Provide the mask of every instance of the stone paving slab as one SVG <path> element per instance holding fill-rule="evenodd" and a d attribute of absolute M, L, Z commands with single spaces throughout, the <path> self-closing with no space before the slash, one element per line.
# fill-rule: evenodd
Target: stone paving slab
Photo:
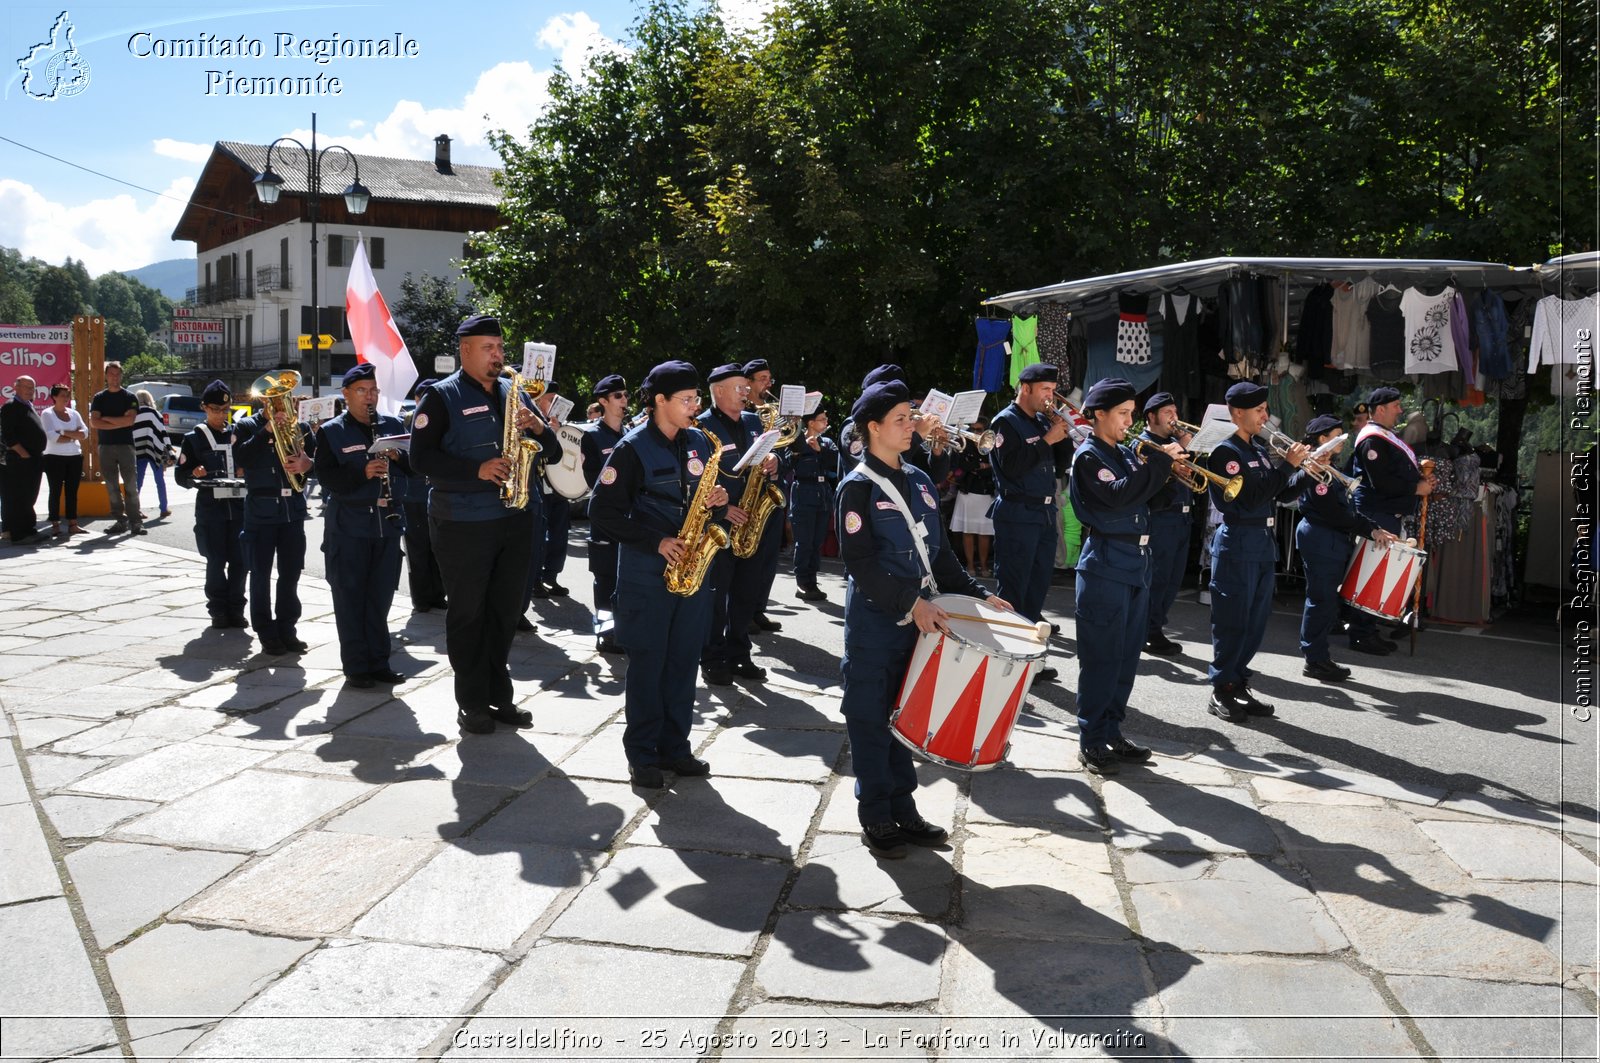
<path fill-rule="evenodd" d="M 79 1054 L 104 1045 L 114 1052 L 117 1038 L 97 982 L 66 901 L 60 897 L 0 907 L 0 941 L 4 942 L 6 962 L 0 965 L 0 1016 L 5 1016 L 3 1050 L 8 1058 L 53 1059 Z"/>
<path fill-rule="evenodd" d="M 77 781 L 71 787 L 75 791 L 159 802 L 171 801 L 193 793 L 261 762 L 269 755 L 263 751 L 183 743 L 169 746 L 122 761 L 105 770 Z"/>
<path fill-rule="evenodd" d="M 863 1005 L 914 1004 L 938 999 L 946 934 L 942 927 L 851 912 L 793 912 L 781 916 L 754 974 L 757 987 L 771 996 Z"/>
<path fill-rule="evenodd" d="M 1285 848 L 1291 851 L 1310 849 L 1321 851 L 1348 849 L 1360 852 L 1407 853 L 1429 853 L 1438 847 L 1405 813 L 1390 808 L 1345 806 L 1321 807 L 1303 804 L 1288 804 L 1268 809 L 1283 839 Z"/>
<path fill-rule="evenodd" d="M 307 777 L 251 770 L 169 804 L 118 829 L 116 836 L 128 840 L 150 840 L 173 844 L 252 852 L 268 848 L 367 792 L 369 785 L 351 780 Z"/>
<path fill-rule="evenodd" d="M 345 930 L 439 851 L 437 843 L 316 831 L 303 836 L 184 906 L 175 917 L 186 921 L 238 927 L 273 934 L 307 937 L 333 935 Z"/>
<path fill-rule="evenodd" d="M 729 1035 L 740 1039 L 733 1047 L 739 1059 L 781 1059 L 810 1058 L 858 1060 L 882 1057 L 892 1058 L 918 1049 L 913 1038 L 939 1028 L 944 1019 L 926 1007 L 877 1010 L 835 1005 L 767 1002 L 746 1009 L 730 1024 Z M 726 1050 L 723 1058 L 733 1058 Z"/>
<path fill-rule="evenodd" d="M 844 746 L 844 736 L 838 732 L 819 730 L 793 730 L 743 726 L 733 726 L 722 731 L 701 754 L 711 762 L 716 775 L 821 783 L 830 776 Z"/>
<path fill-rule="evenodd" d="M 858 835 L 818 834 L 786 902 L 793 909 L 815 908 L 859 911 L 885 915 L 918 915 L 936 920 L 943 917 L 951 910 L 956 882 L 949 845 L 937 850 L 912 845 L 905 860 L 880 860 L 863 845 Z"/>
<path fill-rule="evenodd" d="M 60 896 L 62 892 L 60 878 L 38 823 L 37 814 L 31 803 L 0 805 L 0 905 L 9 905 L 24 901 Z"/>
<path fill-rule="evenodd" d="M 238 867 L 245 858 L 234 854 L 98 841 L 68 855 L 65 860 L 94 934 L 103 947 L 111 945 L 173 909 Z"/>
<path fill-rule="evenodd" d="M 1439 803 L 1439 808 L 1499 819 L 1509 819 L 1583 835 L 1592 839 L 1600 836 L 1600 823 L 1594 818 L 1564 813 L 1519 801 L 1476 794 L 1455 793 Z"/>
<path fill-rule="evenodd" d="M 1564 844 L 1560 837 L 1544 829 L 1511 824 L 1423 821 L 1418 826 L 1460 867 L 1475 878 L 1523 880 L 1547 880 L 1590 883 L 1597 882 L 1595 863 L 1583 854 Z"/>
<path fill-rule="evenodd" d="M 14 750 L 8 742 L 0 746 L 0 806 L 30 804 L 31 797 L 20 767 L 16 760 Z"/>
<path fill-rule="evenodd" d="M 1462 978 L 1398 976 L 1387 978 L 1387 985 L 1441 1058 L 1517 1058 L 1596 1059 L 1596 1025 L 1592 1001 L 1579 993 L 1553 986 L 1495 985 Z"/>
<path fill-rule="evenodd" d="M 95 727 L 94 721 L 74 718 L 19 714 L 16 719 L 15 732 L 20 737 L 24 750 L 31 750 L 48 745 L 61 738 Z"/>
<path fill-rule="evenodd" d="M 1348 789 L 1321 789 L 1291 780 L 1264 776 L 1251 778 L 1250 783 L 1260 801 L 1267 803 L 1298 803 L 1318 805 L 1337 805 L 1367 807 L 1381 807 L 1384 803 L 1382 798 Z"/>
<path fill-rule="evenodd" d="M 1267 820 L 1255 809 L 1245 794 L 1235 788 L 1205 787 L 1142 786 L 1133 782 L 1105 781 L 1100 788 L 1117 847 L 1219 853 L 1246 852 L 1265 855 L 1276 850 L 1277 841 Z"/>
<path fill-rule="evenodd" d="M 121 756 L 139 753 L 197 736 L 213 729 L 218 723 L 215 713 L 176 706 L 159 706 L 128 717 L 122 717 L 104 724 L 57 740 L 51 747 L 54 753 L 106 756 Z"/>
<path fill-rule="evenodd" d="M 917 769 L 920 783 L 915 795 L 918 811 L 929 822 L 950 829 L 956 825 L 958 804 L 961 800 L 959 776 L 966 774 L 922 763 Z M 819 831 L 845 833 L 859 836 L 861 829 L 858 813 L 858 804 L 854 795 L 854 778 L 847 773 L 840 776 L 829 791 L 827 806 L 819 823 Z"/>
<path fill-rule="evenodd" d="M 540 843 L 584 850 L 608 851 L 621 830 L 645 807 L 645 799 L 632 786 L 589 779 L 571 779 L 559 775 L 542 779 L 472 832 L 473 840 L 518 843 Z"/>
<path fill-rule="evenodd" d="M 1135 885 L 1130 893 L 1142 933 L 1187 950 L 1218 953 L 1331 953 L 1345 948 L 1349 943 L 1313 893 L 1306 889 L 1288 869 L 1241 858 L 1222 860 L 1207 878 Z"/>
<path fill-rule="evenodd" d="M 971 783 L 967 820 L 1007 824 L 1035 824 L 1057 830 L 1099 833 L 1103 828 L 1098 797 L 1084 775 L 1047 772 L 1025 772 L 1004 768 L 972 775 Z"/>
<path fill-rule="evenodd" d="M 1483 918 L 1498 919 L 1540 943 L 1564 965 L 1563 972 L 1568 980 L 1580 980 L 1594 974 L 1600 963 L 1599 922 L 1595 919 L 1596 893 L 1593 885 L 1546 882 L 1500 882 L 1473 880 L 1478 892 L 1463 897 L 1466 902 L 1483 913 Z"/>
<path fill-rule="evenodd" d="M 419 779 L 402 781 L 378 789 L 372 796 L 329 822 L 324 829 L 337 832 L 424 840 L 456 838 L 510 797 L 514 791 L 503 788 L 458 783 L 443 779 Z"/>
<path fill-rule="evenodd" d="M 970 826 L 962 861 L 963 926 L 967 931 L 985 934 L 1009 934 L 1037 938 L 1086 937 L 1122 939 L 1130 934 L 1112 870 L 1109 851 L 1102 838 L 1055 834 L 1040 830 L 987 824 Z"/>
<path fill-rule="evenodd" d="M 572 777 L 580 777 L 627 783 L 629 779 L 628 765 L 622 742 L 624 726 L 619 722 L 604 727 L 563 759 L 560 766 L 563 773 Z"/>
<path fill-rule="evenodd" d="M 45 753 L 32 753 L 25 756 L 35 791 L 39 793 L 46 793 L 66 788 L 72 783 L 90 773 L 111 763 L 110 758 L 94 758 L 63 756 Z"/>
<path fill-rule="evenodd" d="M 653 844 L 677 848 L 790 858 L 798 852 L 821 797 L 819 788 L 800 784 L 760 780 L 722 778 L 714 775 L 703 779 L 681 779 L 654 805 L 629 840 L 635 844 Z"/>
<path fill-rule="evenodd" d="M 563 764 L 585 741 L 579 736 L 539 734 L 526 731 L 508 732 L 499 729 L 493 736 L 471 736 L 441 748 L 424 762 L 424 768 L 436 769 L 445 778 L 470 784 L 500 786 L 520 790 L 551 771 L 559 763 Z"/>
<path fill-rule="evenodd" d="M 355 778 L 366 782 L 385 783 L 407 778 L 441 778 L 443 773 L 439 768 L 424 765 L 425 760 L 437 753 L 437 745 L 423 741 L 409 742 L 340 733 L 319 735 L 263 763 L 261 767 L 267 770 L 326 775 L 339 778 Z"/>

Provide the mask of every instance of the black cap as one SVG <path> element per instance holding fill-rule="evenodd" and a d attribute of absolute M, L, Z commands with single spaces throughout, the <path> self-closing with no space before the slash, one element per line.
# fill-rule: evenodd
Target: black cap
<path fill-rule="evenodd" d="M 1135 399 L 1138 393 L 1129 381 L 1119 378 L 1106 378 L 1097 382 L 1089 388 L 1084 398 L 1082 408 L 1085 412 L 1097 409 L 1110 409 Z"/>
<path fill-rule="evenodd" d="M 428 378 L 418 382 L 415 386 L 414 393 L 415 397 L 420 398 L 424 392 L 435 386 L 439 381 L 435 378 Z"/>
<path fill-rule="evenodd" d="M 745 363 L 742 368 L 743 375 L 747 377 L 753 377 L 757 372 L 766 371 L 771 372 L 768 360 L 761 358 L 757 358 Z"/>
<path fill-rule="evenodd" d="M 905 370 L 900 366 L 892 363 L 878 366 L 872 370 L 863 378 L 862 385 L 863 391 L 873 384 L 890 381 L 898 381 L 908 386 Z"/>
<path fill-rule="evenodd" d="M 1263 385 L 1248 381 L 1240 381 L 1229 388 L 1226 393 L 1227 405 L 1231 408 L 1253 409 L 1268 401 L 1268 389 Z"/>
<path fill-rule="evenodd" d="M 482 314 L 474 314 L 463 320 L 458 326 L 455 333 L 457 337 L 482 336 L 503 336 L 498 318 L 492 315 Z"/>
<path fill-rule="evenodd" d="M 231 393 L 226 384 L 219 379 L 208 384 L 202 392 L 201 401 L 203 405 L 226 405 L 231 403 Z"/>
<path fill-rule="evenodd" d="M 864 434 L 864 427 L 867 422 L 880 420 L 898 404 L 910 402 L 909 389 L 900 380 L 885 380 L 873 384 L 866 388 L 852 406 L 851 417 L 855 422 L 858 430 Z"/>
<path fill-rule="evenodd" d="M 592 392 L 593 396 L 598 398 L 616 391 L 627 391 L 626 380 L 619 374 L 609 374 L 598 381 L 594 386 Z"/>
<path fill-rule="evenodd" d="M 1358 402 L 1354 407 L 1352 413 L 1355 415 L 1370 415 L 1370 406 L 1365 402 Z"/>
<path fill-rule="evenodd" d="M 1147 416 L 1165 406 L 1176 405 L 1176 400 L 1172 394 L 1167 392 L 1157 392 L 1146 401 L 1143 408 L 1143 413 Z"/>
<path fill-rule="evenodd" d="M 735 377 L 745 377 L 744 367 L 737 363 L 729 363 L 716 368 L 708 375 L 707 382 L 712 384 Z"/>
<path fill-rule="evenodd" d="M 1335 415 L 1320 415 L 1308 423 L 1305 430 L 1303 440 L 1309 444 L 1315 441 L 1319 436 L 1342 427 L 1342 421 Z"/>
<path fill-rule="evenodd" d="M 1368 401 L 1371 408 L 1401 400 L 1401 394 L 1397 389 L 1387 386 L 1382 386 L 1374 389 L 1370 394 Z"/>
<path fill-rule="evenodd" d="M 825 403 L 819 403 L 816 409 L 810 413 L 802 415 L 801 422 L 809 422 L 820 416 L 824 415 L 828 412 Z"/>
<path fill-rule="evenodd" d="M 643 389 L 646 396 L 663 395 L 671 395 L 684 390 L 697 389 L 700 383 L 698 372 L 692 364 L 681 360 L 672 360 L 653 367 L 647 375 L 643 383 Z"/>
<path fill-rule="evenodd" d="M 1019 372 L 1019 384 L 1039 383 L 1043 382 L 1056 383 L 1058 379 L 1058 371 L 1056 366 L 1041 362 L 1028 365 Z"/>
<path fill-rule="evenodd" d="M 375 366 L 371 363 L 359 362 L 343 374 L 341 381 L 341 387 L 348 387 L 360 380 L 375 379 Z"/>

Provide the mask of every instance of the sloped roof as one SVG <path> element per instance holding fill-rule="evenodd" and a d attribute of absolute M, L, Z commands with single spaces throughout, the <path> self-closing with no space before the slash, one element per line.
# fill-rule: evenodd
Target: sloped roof
<path fill-rule="evenodd" d="M 503 195 L 494 182 L 498 167 L 452 163 L 452 173 L 440 173 L 432 159 L 409 159 L 353 153 L 358 163 L 361 183 L 370 189 L 374 199 L 458 204 L 497 207 Z M 283 145 L 273 156 L 273 169 L 284 181 L 283 194 L 304 195 L 307 190 L 305 158 L 294 145 Z M 250 171 L 252 176 L 265 170 L 269 146 L 218 140 L 215 150 L 231 156 Z M 323 191 L 336 193 L 355 179 L 355 170 L 340 151 L 323 155 Z"/>

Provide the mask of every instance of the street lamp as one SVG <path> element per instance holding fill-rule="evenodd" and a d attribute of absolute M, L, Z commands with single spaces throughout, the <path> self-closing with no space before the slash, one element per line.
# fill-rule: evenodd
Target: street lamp
<path fill-rule="evenodd" d="M 305 161 L 310 211 L 311 237 L 311 269 L 310 280 L 313 315 L 312 322 L 312 392 L 314 397 L 320 395 L 320 352 L 319 339 L 321 334 L 318 280 L 318 225 L 323 157 L 331 152 L 341 152 L 354 165 L 355 179 L 342 193 L 349 214 L 360 215 L 365 213 L 371 192 L 359 182 L 359 161 L 349 150 L 339 145 L 330 145 L 318 151 L 316 133 L 316 116 L 313 112 L 311 145 L 310 149 L 292 137 L 280 137 L 268 147 L 265 170 L 253 180 L 258 199 L 268 207 L 278 201 L 284 181 L 272 168 L 273 153 L 286 142 L 299 147 Z"/>

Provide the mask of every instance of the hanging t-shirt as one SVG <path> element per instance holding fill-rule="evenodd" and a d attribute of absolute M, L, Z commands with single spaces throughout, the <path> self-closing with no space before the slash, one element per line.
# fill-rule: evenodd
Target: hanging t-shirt
<path fill-rule="evenodd" d="M 1370 333 L 1370 371 L 1374 377 L 1384 381 L 1398 380 L 1404 372 L 1406 330 L 1405 319 L 1401 309 L 1402 293 L 1395 288 L 1385 288 L 1374 295 L 1368 304 L 1366 312 Z"/>
<path fill-rule="evenodd" d="M 1005 344 L 1011 333 L 1011 321 L 1007 319 L 980 318 L 976 318 L 977 348 L 973 373 L 973 387 L 992 393 L 1000 391 L 1005 385 L 1009 357 Z"/>
<path fill-rule="evenodd" d="M 1456 291 L 1448 286 L 1437 295 L 1426 295 L 1416 288 L 1406 288 L 1401 301 L 1405 330 L 1405 351 L 1404 372 L 1408 374 L 1431 374 L 1458 371 L 1459 367 L 1450 325 L 1450 305 Z"/>
<path fill-rule="evenodd" d="M 1009 381 L 1012 388 L 1018 388 L 1021 371 L 1029 365 L 1035 364 L 1041 361 L 1037 338 L 1037 332 L 1039 320 L 1037 316 L 1021 317 L 1013 317 L 1011 324 L 1012 348 L 1009 365 Z"/>
<path fill-rule="evenodd" d="M 1533 323 L 1528 368 L 1530 373 L 1545 364 L 1566 365 L 1587 360 L 1592 370 L 1596 342 L 1600 342 L 1600 294 L 1577 300 L 1565 300 L 1557 296 L 1548 296 L 1537 301 Z M 1587 330 L 1587 339 L 1579 335 L 1581 330 Z M 1584 351 L 1588 352 L 1587 358 L 1582 357 Z"/>
<path fill-rule="evenodd" d="M 1371 366 L 1370 324 L 1366 315 L 1367 306 L 1379 290 L 1379 285 L 1370 278 L 1363 278 L 1355 283 L 1336 287 L 1332 300 L 1333 322 L 1333 345 L 1331 363 L 1342 370 L 1366 370 Z"/>
<path fill-rule="evenodd" d="M 1148 297 L 1142 294 L 1118 293 L 1119 313 L 1116 341 L 1115 357 L 1117 362 L 1129 365 L 1147 365 L 1151 362 L 1150 333 L 1147 316 L 1148 308 Z"/>

